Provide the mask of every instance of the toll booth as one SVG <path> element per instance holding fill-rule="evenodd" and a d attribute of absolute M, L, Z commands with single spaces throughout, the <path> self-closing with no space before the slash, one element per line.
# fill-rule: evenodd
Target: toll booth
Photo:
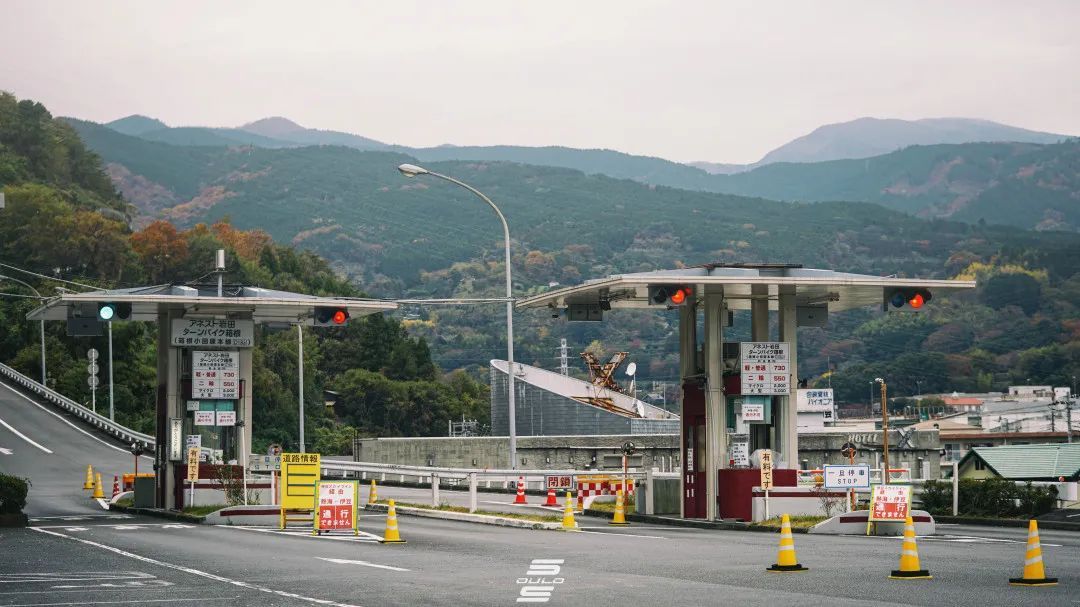
<path fill-rule="evenodd" d="M 29 314 L 27 319 L 67 321 L 69 336 L 102 336 L 114 322 L 140 321 L 157 323 L 156 423 L 153 450 L 155 481 L 155 503 L 158 508 L 175 509 L 180 507 L 179 488 L 185 476 L 187 448 L 199 447 L 201 455 L 200 469 L 215 462 L 240 467 L 245 474 L 252 438 L 252 366 L 257 324 L 269 324 L 283 329 L 299 326 L 340 326 L 352 319 L 397 308 L 394 302 L 368 299 L 321 297 L 220 282 L 207 284 L 165 285 L 65 294 L 53 298 Z"/>
<path fill-rule="evenodd" d="M 976 287 L 974 281 L 882 277 L 805 268 L 797 264 L 715 264 L 680 269 L 616 275 L 550 291 L 517 302 L 517 308 L 548 308 L 554 318 L 570 321 L 603 321 L 606 315 L 625 308 L 678 309 L 681 388 L 681 467 L 682 517 L 703 519 L 736 518 L 749 510 L 750 491 L 759 479 L 748 458 L 756 449 L 770 449 L 774 454 L 774 482 L 794 485 L 799 460 L 797 425 L 798 348 L 797 329 L 801 326 L 826 326 L 828 313 L 864 307 L 916 314 L 928 307 L 935 293 Z M 738 310 L 749 311 L 750 341 L 741 343 L 724 340 Z"/>

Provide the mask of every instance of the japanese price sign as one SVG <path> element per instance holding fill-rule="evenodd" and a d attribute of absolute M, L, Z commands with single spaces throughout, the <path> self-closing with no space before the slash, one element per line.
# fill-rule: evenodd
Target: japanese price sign
<path fill-rule="evenodd" d="M 232 320 L 197 318 L 172 319 L 171 330 L 171 345 L 182 347 L 212 346 L 235 347 L 252 347 L 254 342 L 254 320 Z"/>
<path fill-rule="evenodd" d="M 790 391 L 790 367 L 789 344 L 785 342 L 742 342 L 740 346 L 741 368 L 741 395 L 788 395 Z"/>
<path fill-rule="evenodd" d="M 575 479 L 573 475 L 550 475 L 546 477 L 546 487 L 550 489 L 563 490 L 567 490 L 571 491 L 575 490 Z"/>
<path fill-rule="evenodd" d="M 898 521 L 903 522 L 909 514 L 911 498 L 911 485 L 873 485 L 869 521 Z"/>
<path fill-rule="evenodd" d="M 828 389 L 801 389 L 797 390 L 797 410 L 800 412 L 832 412 L 834 405 L 833 389 Z"/>
<path fill-rule="evenodd" d="M 282 453 L 281 458 L 281 498 L 280 505 L 283 510 L 313 510 L 315 506 L 316 486 L 321 477 L 321 458 L 319 454 L 303 453 Z"/>
<path fill-rule="evenodd" d="M 315 531 L 346 530 L 352 530 L 358 534 L 356 522 L 356 509 L 357 481 L 343 481 L 325 482 L 319 481 L 318 486 L 318 496 L 317 513 L 315 527 Z"/>
<path fill-rule="evenodd" d="M 239 353 L 235 351 L 192 351 L 192 399 L 240 399 L 239 388 Z"/>
<path fill-rule="evenodd" d="M 767 449 L 760 452 L 760 458 L 761 467 L 760 472 L 760 487 L 764 490 L 771 490 L 773 486 L 773 470 L 772 451 Z"/>
<path fill-rule="evenodd" d="M 824 465 L 824 482 L 826 488 L 869 488 L 870 484 L 869 480 L 870 476 L 869 470 L 869 466 L 865 464 L 858 465 Z"/>

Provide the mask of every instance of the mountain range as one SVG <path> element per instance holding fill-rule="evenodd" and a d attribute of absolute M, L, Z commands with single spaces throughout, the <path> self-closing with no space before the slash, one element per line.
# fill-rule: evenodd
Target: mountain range
<path fill-rule="evenodd" d="M 316 145 L 401 153 L 423 163 L 449 161 L 504 162 L 575 169 L 585 173 L 632 180 L 658 186 L 796 202 L 845 201 L 871 202 L 921 217 L 1007 224 L 1030 229 L 1080 230 L 1080 140 L 978 120 L 956 118 L 909 121 L 865 118 L 822 127 L 773 151 L 749 168 L 704 169 L 659 158 L 632 155 L 610 150 L 587 150 L 564 147 L 488 146 L 441 146 L 422 149 L 391 145 L 350 133 L 305 128 L 283 117 L 266 118 L 235 128 L 172 127 L 146 116 L 130 116 L 104 125 L 110 130 L 145 140 L 187 147 L 251 146 L 274 149 Z M 157 191 L 149 186 L 133 198 L 137 205 L 148 208 L 169 206 L 169 200 L 147 201 Z M 856 158 L 811 161 L 848 155 Z M 862 157 L 883 150 L 892 150 L 876 156 Z"/>

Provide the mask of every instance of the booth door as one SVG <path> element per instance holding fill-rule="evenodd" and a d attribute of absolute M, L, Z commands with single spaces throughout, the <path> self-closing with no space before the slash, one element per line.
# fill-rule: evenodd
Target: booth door
<path fill-rule="evenodd" d="M 697 383 L 688 383 L 683 385 L 682 424 L 683 493 L 684 518 L 707 518 L 706 464 L 707 460 L 706 445 L 704 393 Z"/>

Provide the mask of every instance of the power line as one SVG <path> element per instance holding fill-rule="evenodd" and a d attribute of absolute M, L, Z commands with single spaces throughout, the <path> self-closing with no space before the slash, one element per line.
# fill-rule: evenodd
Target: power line
<path fill-rule="evenodd" d="M 18 267 L 0 262 L 0 266 L 40 278 L 65 283 L 96 290 L 102 289 L 100 287 L 58 278 L 23 269 Z"/>

